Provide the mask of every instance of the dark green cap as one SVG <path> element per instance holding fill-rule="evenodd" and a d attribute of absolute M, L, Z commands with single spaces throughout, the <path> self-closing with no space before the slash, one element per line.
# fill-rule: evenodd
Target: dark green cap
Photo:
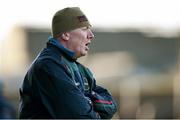
<path fill-rule="evenodd" d="M 91 26 L 87 18 L 83 12 L 81 11 L 79 7 L 68 7 L 66 8 L 65 8 L 61 10 L 57 11 L 53 17 L 52 22 L 52 36 L 55 37 L 56 37 L 61 34 L 65 32 L 66 32 L 82 27 L 87 27 Z"/>

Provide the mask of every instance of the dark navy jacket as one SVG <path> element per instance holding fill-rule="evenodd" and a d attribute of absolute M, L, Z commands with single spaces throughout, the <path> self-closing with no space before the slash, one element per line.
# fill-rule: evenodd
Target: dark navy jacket
<path fill-rule="evenodd" d="M 65 118 L 70 118 L 70 119 L 74 118 L 83 119 L 83 118 L 90 119 L 96 119 L 101 118 L 97 111 L 95 111 L 92 104 L 90 99 L 86 96 L 87 92 L 84 86 L 84 82 L 81 75 L 75 70 L 72 76 L 71 71 L 66 63 L 67 60 L 71 63 L 76 63 L 76 60 L 74 58 L 74 53 L 68 50 L 61 45 L 55 40 L 51 38 L 47 44 L 47 47 L 42 50 L 38 56 L 34 61 L 26 74 L 21 88 L 20 89 L 20 99 L 19 118 L 60 118 L 58 119 Z"/>

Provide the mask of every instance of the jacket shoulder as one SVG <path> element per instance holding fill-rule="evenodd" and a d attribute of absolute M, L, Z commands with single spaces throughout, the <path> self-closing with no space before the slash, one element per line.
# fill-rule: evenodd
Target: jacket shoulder
<path fill-rule="evenodd" d="M 54 49 L 49 49 L 45 48 L 38 56 L 36 61 L 42 63 L 40 62 L 45 63 L 51 61 L 52 61 L 58 64 L 62 64 L 62 55 L 59 51 L 57 54 L 57 51 L 52 50 Z"/>

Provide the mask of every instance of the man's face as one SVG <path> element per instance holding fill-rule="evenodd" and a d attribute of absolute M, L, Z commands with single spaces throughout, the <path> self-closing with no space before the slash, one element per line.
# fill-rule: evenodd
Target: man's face
<path fill-rule="evenodd" d="M 84 27 L 80 28 L 73 30 L 69 32 L 67 33 L 69 33 L 68 48 L 74 52 L 75 52 L 77 58 L 82 57 L 80 56 L 85 56 L 88 52 L 89 48 L 89 44 L 90 44 L 92 39 L 94 36 L 94 35 L 91 30 L 87 27 Z"/>

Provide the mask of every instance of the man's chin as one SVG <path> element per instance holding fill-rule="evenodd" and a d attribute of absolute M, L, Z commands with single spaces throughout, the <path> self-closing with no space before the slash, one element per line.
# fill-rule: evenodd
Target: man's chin
<path fill-rule="evenodd" d="M 88 52 L 85 52 L 80 55 L 82 56 L 86 56 Z"/>
<path fill-rule="evenodd" d="M 82 53 L 78 55 L 76 55 L 76 58 L 79 58 L 87 55 L 87 51 L 86 53 Z"/>

